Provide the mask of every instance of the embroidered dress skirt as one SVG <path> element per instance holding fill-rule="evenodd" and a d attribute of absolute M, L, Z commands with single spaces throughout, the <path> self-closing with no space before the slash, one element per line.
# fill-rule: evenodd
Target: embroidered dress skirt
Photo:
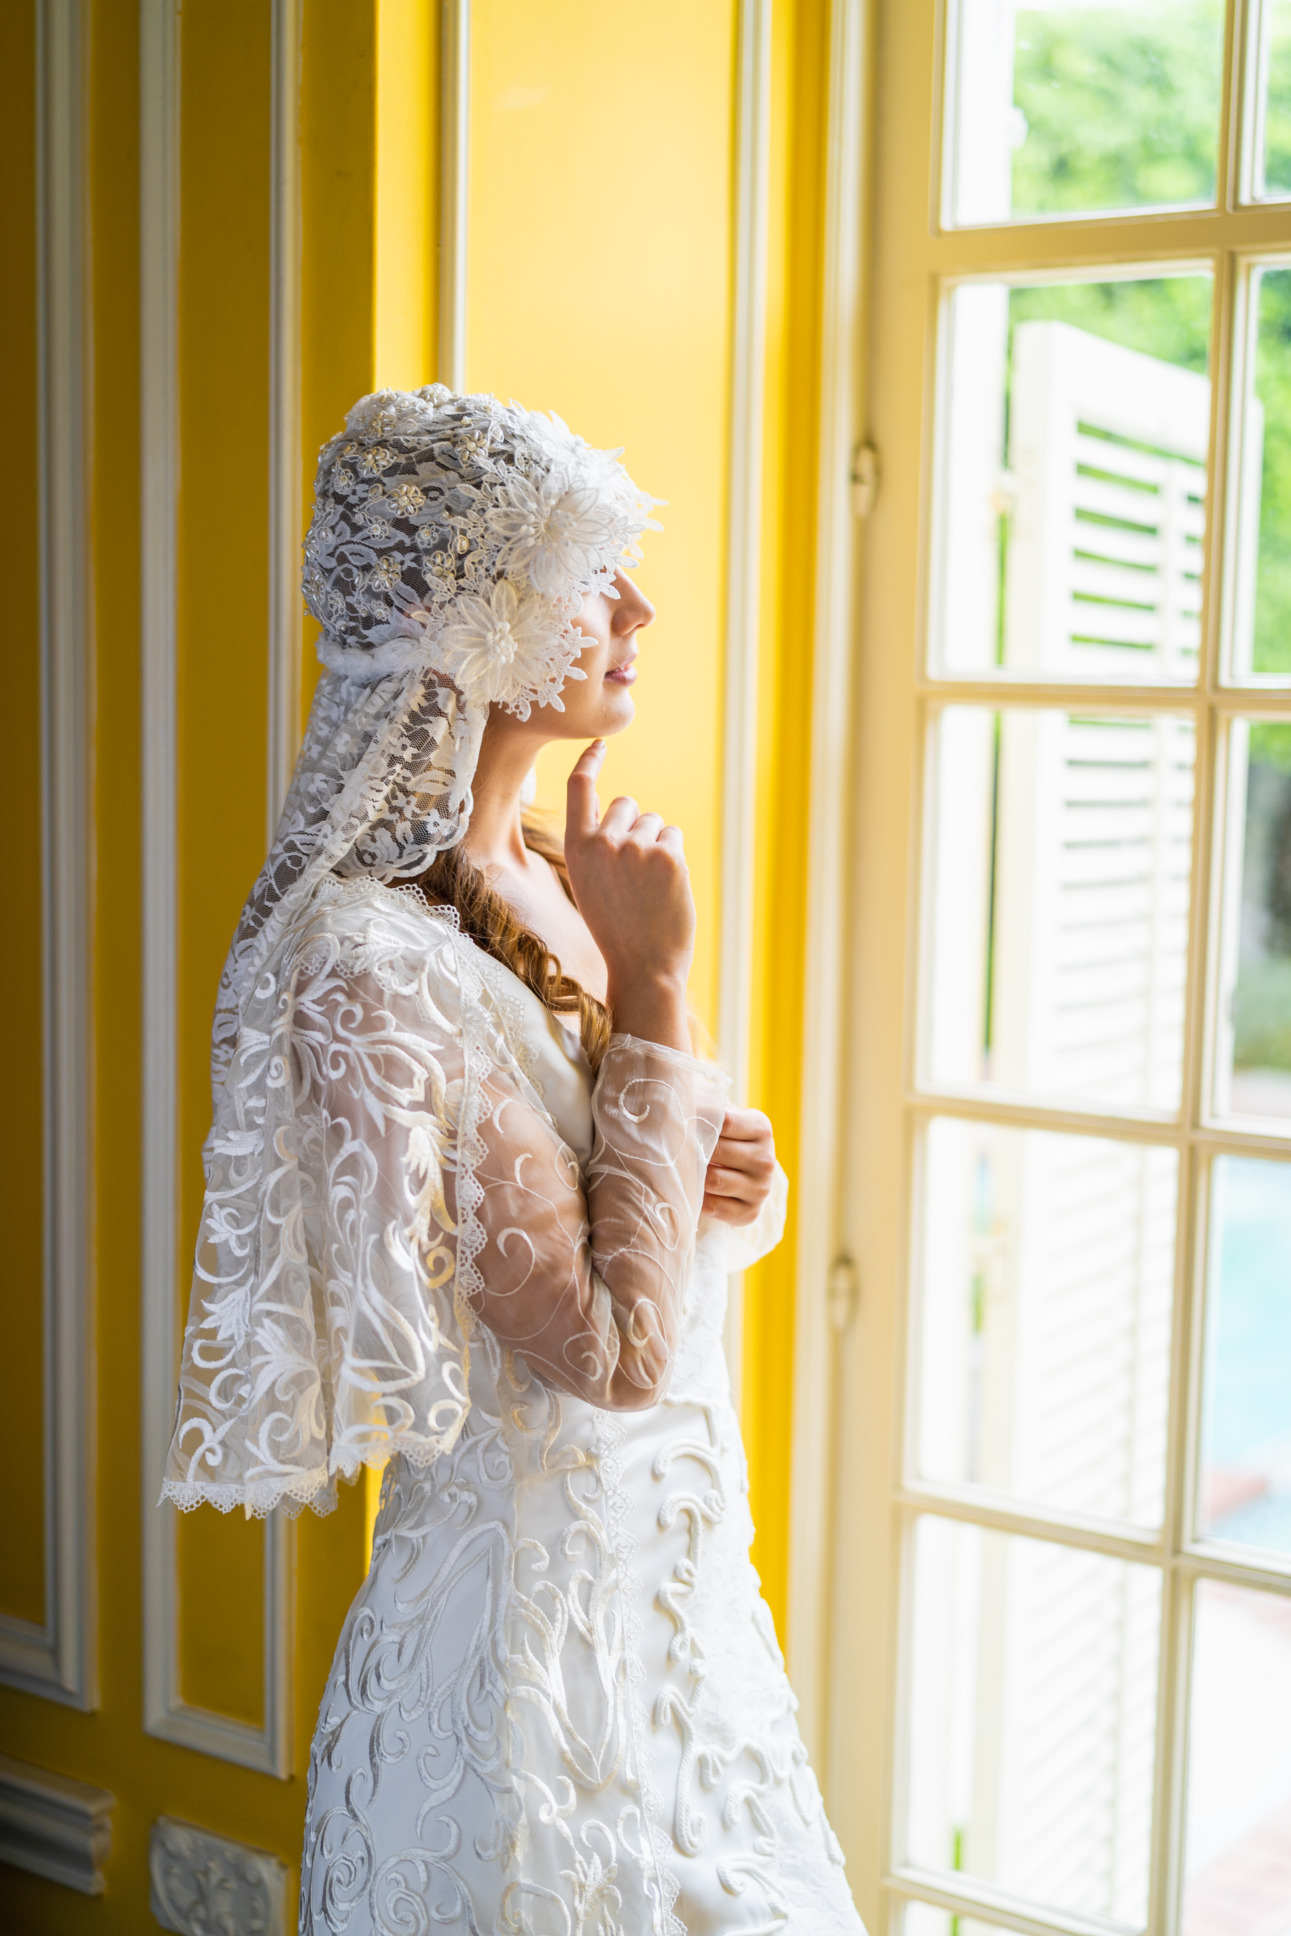
<path fill-rule="evenodd" d="M 524 1933 L 599 1936 L 861 1935 L 840 1858 L 795 1721 L 795 1703 L 748 1551 L 751 1535 L 738 1424 L 728 1401 L 665 1403 L 643 1412 L 613 1415 L 530 1388 L 501 1411 L 476 1406 L 456 1451 L 420 1473 L 398 1460 L 387 1474 L 371 1570 L 346 1622 L 315 1736 L 302 1888 L 302 1931 Z M 480 1395 L 503 1369 L 479 1367 Z"/>

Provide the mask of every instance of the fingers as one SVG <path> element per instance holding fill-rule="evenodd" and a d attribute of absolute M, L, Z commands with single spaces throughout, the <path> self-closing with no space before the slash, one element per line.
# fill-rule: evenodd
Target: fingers
<path fill-rule="evenodd" d="M 705 1195 L 703 1199 L 702 1211 L 720 1222 L 735 1227 L 743 1227 L 753 1223 L 758 1215 L 758 1205 L 731 1198 Z"/>
<path fill-rule="evenodd" d="M 586 839 L 596 832 L 598 825 L 598 807 L 595 782 L 605 755 L 605 741 L 598 739 L 585 748 L 572 769 L 567 785 L 566 840 Z"/>
<path fill-rule="evenodd" d="M 723 1136 L 719 1141 L 705 1175 L 702 1209 L 720 1221 L 736 1227 L 748 1225 L 755 1220 L 770 1195 L 775 1169 L 773 1147 L 726 1140 Z M 757 1115 L 761 1112 L 736 1111 L 727 1113 L 742 1116 Z"/>
<path fill-rule="evenodd" d="M 705 1196 L 719 1197 L 749 1203 L 759 1203 L 765 1192 L 747 1172 L 720 1164 L 715 1160 L 710 1162 L 705 1178 L 704 1187 Z"/>
<path fill-rule="evenodd" d="M 661 847 L 675 860 L 684 860 L 684 851 L 681 830 L 665 824 L 661 815 L 652 811 L 641 812 L 635 800 L 630 797 L 620 797 L 613 802 L 601 821 L 601 831 L 619 843 L 628 840 L 641 847 Z"/>
<path fill-rule="evenodd" d="M 675 859 L 685 858 L 681 830 L 665 824 L 660 814 L 650 811 L 642 813 L 636 801 L 627 795 L 615 798 L 601 817 L 594 785 L 606 754 L 605 742 L 598 739 L 585 748 L 571 771 L 567 785 L 566 841 L 586 840 L 599 831 L 615 844 L 631 839 L 641 846 L 660 845 Z"/>
<path fill-rule="evenodd" d="M 773 1143 L 747 1143 L 723 1137 L 718 1140 L 711 1160 L 722 1168 L 746 1175 L 761 1183 L 767 1183 L 775 1173 L 776 1161 Z"/>
<path fill-rule="evenodd" d="M 639 817 L 639 811 L 636 801 L 629 797 L 620 796 L 613 800 L 603 816 L 600 825 L 600 832 L 613 842 L 620 842 L 631 836 Z"/>
<path fill-rule="evenodd" d="M 727 1221 L 750 1221 L 770 1195 L 776 1171 L 774 1139 L 769 1119 L 758 1110 L 729 1108 L 705 1176 L 705 1207 Z M 714 1207 L 719 1204 L 726 1206 L 721 1211 Z"/>

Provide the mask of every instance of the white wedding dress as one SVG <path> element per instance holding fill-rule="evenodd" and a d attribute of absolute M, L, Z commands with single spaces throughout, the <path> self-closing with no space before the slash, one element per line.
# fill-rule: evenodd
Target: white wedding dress
<path fill-rule="evenodd" d="M 382 1052 L 430 1029 L 472 983 L 472 1012 L 487 1017 L 491 1098 L 478 1149 L 481 1321 L 469 1340 L 464 1420 L 449 1450 L 417 1464 L 400 1452 L 387 1465 L 370 1571 L 343 1628 L 314 1739 L 302 1879 L 301 1931 L 418 1936 L 445 1929 L 487 1936 L 863 1936 L 795 1719 L 795 1704 L 753 1565 L 745 1465 L 722 1346 L 727 1271 L 772 1247 L 783 1223 L 783 1185 L 751 1233 L 703 1220 L 692 1240 L 704 1165 L 721 1119 L 723 1086 L 708 1066 L 617 1036 L 594 1086 L 578 1041 L 511 975 L 408 893 L 357 880 L 323 890 L 296 958 L 324 957 L 361 985 L 370 1050 L 373 975 L 380 984 Z M 608 1411 L 543 1381 L 533 1366 L 570 1358 L 570 1334 L 533 1336 L 526 1356 L 508 1300 L 538 1271 L 581 1285 L 578 1339 L 609 1333 L 625 1354 L 636 1346 L 606 1287 L 624 1259 L 648 1275 L 693 1252 L 693 1263 L 672 1287 L 677 1319 L 665 1398 L 642 1409 Z M 371 1063 L 350 1055 L 352 1121 L 378 1159 L 366 1189 L 379 1197 L 389 1149 L 389 1114 L 370 1107 Z M 334 1090 L 340 1003 L 306 1006 L 316 1036 L 326 1009 Z M 678 1094 L 691 1112 L 684 1146 L 660 1119 Z M 448 1117 L 456 1107 L 450 1078 L 438 1104 Z"/>

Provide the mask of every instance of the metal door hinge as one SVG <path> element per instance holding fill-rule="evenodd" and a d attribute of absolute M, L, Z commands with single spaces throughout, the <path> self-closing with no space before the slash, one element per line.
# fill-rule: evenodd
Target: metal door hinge
<path fill-rule="evenodd" d="M 830 1265 L 827 1288 L 827 1307 L 831 1326 L 841 1334 L 849 1328 L 856 1314 L 859 1302 L 859 1278 L 854 1260 L 848 1254 L 840 1254 Z"/>
<path fill-rule="evenodd" d="M 867 518 L 872 512 L 877 495 L 880 473 L 877 449 L 869 442 L 858 446 L 855 453 L 850 479 L 854 514 L 861 519 Z"/>

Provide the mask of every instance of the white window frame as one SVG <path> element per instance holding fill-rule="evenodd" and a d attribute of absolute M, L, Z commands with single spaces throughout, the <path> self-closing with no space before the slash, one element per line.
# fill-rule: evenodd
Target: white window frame
<path fill-rule="evenodd" d="M 963 1876 L 920 1871 L 897 1861 L 909 1660 L 908 1553 L 914 1521 L 924 1512 L 1157 1566 L 1163 1598 L 1149 1916 L 1150 1936 L 1176 1936 L 1181 1904 L 1192 1598 L 1197 1580 L 1215 1580 L 1291 1597 L 1291 1568 L 1191 1535 L 1197 1477 L 1209 1186 L 1212 1163 L 1223 1153 L 1291 1160 L 1291 1138 L 1217 1119 L 1210 1107 L 1222 915 L 1217 866 L 1229 839 L 1225 747 L 1234 717 L 1291 718 L 1291 682 L 1229 680 L 1239 521 L 1241 403 L 1253 321 L 1247 295 L 1256 268 L 1291 261 L 1291 202 L 1254 199 L 1252 152 L 1255 101 L 1240 50 L 1262 44 L 1259 0 L 1228 0 L 1215 206 L 944 230 L 939 103 L 945 92 L 946 8 L 925 0 L 834 0 L 832 15 L 849 18 L 856 99 L 885 100 L 889 73 L 927 84 L 917 110 L 877 116 L 874 152 L 854 154 L 852 187 L 831 174 L 832 248 L 864 245 L 849 300 L 825 318 L 853 323 L 863 373 L 856 402 L 827 360 L 825 406 L 859 446 L 876 441 L 886 475 L 862 565 L 854 652 L 851 762 L 838 752 L 837 710 L 850 684 L 840 660 L 841 474 L 838 444 L 824 453 L 821 574 L 835 589 L 820 624 L 815 706 L 814 867 L 807 989 L 820 1005 L 807 1024 L 789 1651 L 805 1723 L 871 1936 L 898 1936 L 904 1903 L 917 1900 L 1031 1936 L 1090 1936 L 1113 1926 L 1031 1906 Z M 935 521 L 938 346 L 948 293 L 962 281 L 1107 278 L 1170 269 L 1213 274 L 1211 461 L 1208 474 L 1201 663 L 1196 684 L 1057 683 L 999 673 L 967 678 L 927 670 Z M 979 1091 L 934 1090 L 915 1073 L 928 721 L 953 702 L 1191 714 L 1197 749 L 1182 1105 L 1178 1113 L 1034 1107 Z M 937 1114 L 1155 1143 L 1179 1153 L 1167 1499 L 1160 1536 L 914 1478 L 909 1435 L 911 1268 L 921 1133 Z M 857 279 L 873 291 L 873 319 L 861 330 Z M 873 250 L 863 221 L 871 178 L 878 216 Z M 835 231 L 840 212 L 853 220 L 852 241 Z"/>

